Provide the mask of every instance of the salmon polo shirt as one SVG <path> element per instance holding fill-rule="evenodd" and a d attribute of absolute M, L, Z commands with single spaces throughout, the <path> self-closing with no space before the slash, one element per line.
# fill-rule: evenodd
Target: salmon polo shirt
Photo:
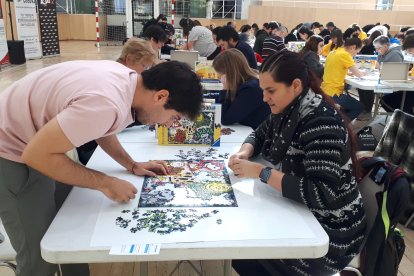
<path fill-rule="evenodd" d="M 137 83 L 137 73 L 121 64 L 113 61 L 71 61 L 50 66 L 34 72 L 17 81 L 0 94 L 0 157 L 13 161 L 22 163 L 21 156 L 26 146 L 31 140 L 39 129 L 51 120 L 56 117 L 59 125 L 70 142 L 77 147 L 92 140 L 117 133 L 133 122 L 131 111 L 131 106 Z"/>

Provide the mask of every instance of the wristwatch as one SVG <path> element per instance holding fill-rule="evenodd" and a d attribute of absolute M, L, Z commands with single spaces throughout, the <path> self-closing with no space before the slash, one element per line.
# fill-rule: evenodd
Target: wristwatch
<path fill-rule="evenodd" d="M 271 176 L 271 172 L 272 168 L 270 167 L 266 167 L 262 169 L 259 175 L 259 177 L 262 182 L 267 184 L 270 177 Z"/>

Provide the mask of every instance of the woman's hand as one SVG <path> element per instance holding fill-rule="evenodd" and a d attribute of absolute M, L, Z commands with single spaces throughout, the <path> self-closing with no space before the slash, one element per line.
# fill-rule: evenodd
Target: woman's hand
<path fill-rule="evenodd" d="M 134 163 L 130 171 L 134 174 L 137 175 L 142 176 L 146 175 L 146 176 L 167 175 L 168 173 L 168 167 L 165 161 L 156 160 L 158 161 L 140 162 L 134 162 Z"/>
<path fill-rule="evenodd" d="M 247 158 L 243 159 L 235 157 L 229 161 L 229 166 L 233 171 L 235 175 L 241 178 L 259 178 L 260 172 L 265 167 L 261 164 L 253 162 L 247 160 Z"/>

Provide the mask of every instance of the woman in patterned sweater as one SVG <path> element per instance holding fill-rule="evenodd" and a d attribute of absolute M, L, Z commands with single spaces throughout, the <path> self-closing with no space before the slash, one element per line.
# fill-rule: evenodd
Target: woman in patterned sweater
<path fill-rule="evenodd" d="M 355 159 L 355 141 L 342 116 L 335 108 L 332 100 L 321 91 L 313 74 L 309 72 L 302 58 L 296 53 L 286 51 L 270 56 L 263 65 L 260 74 L 260 85 L 263 90 L 264 100 L 270 107 L 272 114 L 247 138 L 239 151 L 230 158 L 229 165 L 237 177 L 256 178 L 282 192 L 283 196 L 306 205 L 327 233 L 330 239 L 328 252 L 324 257 L 316 259 L 270 260 L 233 260 L 233 266 L 240 275 L 332 275 L 345 267 L 359 251 L 363 239 L 366 226 L 365 213 L 355 179 L 352 164 Z M 247 160 L 259 154 L 273 164 L 272 168 Z"/>

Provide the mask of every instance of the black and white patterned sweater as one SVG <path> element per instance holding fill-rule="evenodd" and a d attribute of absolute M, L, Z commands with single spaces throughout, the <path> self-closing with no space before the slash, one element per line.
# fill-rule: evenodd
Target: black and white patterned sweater
<path fill-rule="evenodd" d="M 331 275 L 339 271 L 347 265 L 358 252 L 363 239 L 366 225 L 365 213 L 357 184 L 352 172 L 351 150 L 346 127 L 341 115 L 318 95 L 310 90 L 301 101 L 299 109 L 299 121 L 292 141 L 285 141 L 290 144 L 285 156 L 279 164 L 272 162 L 272 153 L 263 157 L 263 146 L 265 139 L 273 139 L 279 134 L 274 131 L 275 123 L 272 119 L 273 114 L 253 132 L 248 137 L 245 142 L 254 145 L 254 155 L 262 154 L 262 157 L 273 163 L 276 169 L 286 174 L 282 180 L 282 190 L 283 196 L 306 205 L 316 218 L 329 236 L 329 250 L 326 256 L 318 259 L 288 260 L 281 260 L 290 275 Z"/>

